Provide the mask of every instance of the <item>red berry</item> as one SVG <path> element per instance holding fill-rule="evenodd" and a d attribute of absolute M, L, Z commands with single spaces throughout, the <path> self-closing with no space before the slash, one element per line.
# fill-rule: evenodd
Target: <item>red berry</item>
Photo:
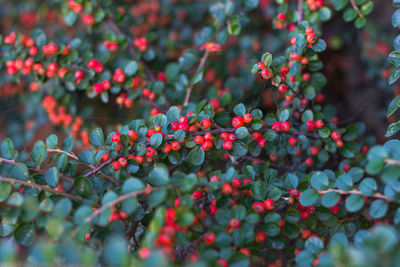
<path fill-rule="evenodd" d="M 236 133 L 230 133 L 228 136 L 228 140 L 231 141 L 232 141 L 232 142 L 237 140 L 237 138 L 235 134 Z"/>
<path fill-rule="evenodd" d="M 315 128 L 315 124 L 314 121 L 310 120 L 309 119 L 306 123 L 307 130 L 310 131 L 314 129 Z"/>
<path fill-rule="evenodd" d="M 331 206 L 330 211 L 334 214 L 335 214 L 339 212 L 340 211 L 340 207 L 337 205 L 336 205 L 332 207 Z"/>
<path fill-rule="evenodd" d="M 240 221 L 236 218 L 232 218 L 230 221 L 230 226 L 235 229 L 239 228 L 241 225 Z"/>
<path fill-rule="evenodd" d="M 250 113 L 246 113 L 243 117 L 244 122 L 246 123 L 250 123 L 251 122 L 253 118 L 252 119 L 252 114 Z"/>
<path fill-rule="evenodd" d="M 258 62 L 257 64 L 257 68 L 260 70 L 264 69 L 266 67 L 264 63 L 262 62 Z"/>
<path fill-rule="evenodd" d="M 136 141 L 137 139 L 137 133 L 133 130 L 129 130 L 127 133 L 127 134 L 130 138 L 131 141 Z"/>
<path fill-rule="evenodd" d="M 238 178 L 233 178 L 232 182 L 231 183 L 233 188 L 237 189 L 238 188 L 242 186 L 242 181 Z"/>
<path fill-rule="evenodd" d="M 244 122 L 243 118 L 237 116 L 233 118 L 232 121 L 232 125 L 234 128 L 238 128 L 243 126 Z"/>
<path fill-rule="evenodd" d="M 266 234 L 263 232 L 258 232 L 255 237 L 255 242 L 259 244 L 265 243 L 266 239 Z"/>
<path fill-rule="evenodd" d="M 230 141 L 225 141 L 223 144 L 223 148 L 227 150 L 232 150 L 233 147 L 233 143 Z"/>
<path fill-rule="evenodd" d="M 296 146 L 298 143 L 298 139 L 295 137 L 290 137 L 288 141 L 290 146 Z"/>
<path fill-rule="evenodd" d="M 278 121 L 277 121 L 273 123 L 271 127 L 272 129 L 273 130 L 277 132 L 283 131 L 282 130 L 282 123 Z"/>
<path fill-rule="evenodd" d="M 127 164 L 128 163 L 126 158 L 122 157 L 121 156 L 118 160 L 118 161 L 122 167 L 125 167 Z"/>
<path fill-rule="evenodd" d="M 114 161 L 113 160 L 112 165 L 114 169 L 114 171 L 119 171 L 120 170 L 122 166 L 121 165 L 118 161 Z"/>
<path fill-rule="evenodd" d="M 171 149 L 175 151 L 177 151 L 181 148 L 181 144 L 177 141 L 175 141 L 171 143 Z"/>
<path fill-rule="evenodd" d="M 333 131 L 331 134 L 331 138 L 336 141 L 336 140 L 340 140 L 341 138 L 341 133 L 337 131 Z"/>
<path fill-rule="evenodd" d="M 258 145 L 261 147 L 265 147 L 266 145 L 266 140 L 265 139 L 261 139 L 258 141 Z"/>
<path fill-rule="evenodd" d="M 273 210 L 275 207 L 275 201 L 272 199 L 268 199 L 264 201 L 264 205 L 267 210 Z"/>
<path fill-rule="evenodd" d="M 225 132 L 224 131 L 221 135 L 221 139 L 225 141 L 229 139 L 229 134 Z"/>
<path fill-rule="evenodd" d="M 154 156 L 153 155 L 155 154 L 155 152 L 154 148 L 150 147 L 147 147 L 146 149 L 145 156 L 150 158 Z"/>
<path fill-rule="evenodd" d="M 192 193 L 192 197 L 195 201 L 196 200 L 200 198 L 203 197 L 203 192 L 199 190 L 197 190 Z"/>
<path fill-rule="evenodd" d="M 85 236 L 85 240 L 87 241 L 91 239 L 91 235 L 88 233 L 86 233 Z"/>
<path fill-rule="evenodd" d="M 117 132 L 111 137 L 111 141 L 114 142 L 120 143 L 121 139 L 120 141 L 120 135 L 122 135 L 118 132 Z"/>
<path fill-rule="evenodd" d="M 107 153 L 103 153 L 102 157 L 101 158 L 102 163 L 103 162 L 107 161 L 110 157 L 111 156 Z"/>
<path fill-rule="evenodd" d="M 314 160 L 311 158 L 306 158 L 305 163 L 306 166 L 309 167 L 313 166 L 314 164 Z"/>
<path fill-rule="evenodd" d="M 311 155 L 314 156 L 316 156 L 319 152 L 319 148 L 315 146 L 311 146 L 309 150 Z"/>
<path fill-rule="evenodd" d="M 213 146 L 212 142 L 207 140 L 202 144 L 202 149 L 205 151 L 209 151 Z"/>
<path fill-rule="evenodd" d="M 209 119 L 205 118 L 201 120 L 200 124 L 202 129 L 205 130 L 209 128 L 210 128 L 211 124 L 211 121 Z"/>
<path fill-rule="evenodd" d="M 264 68 L 261 72 L 262 77 L 266 80 L 270 79 L 272 77 L 272 73 L 270 69 L 268 68 Z"/>
<path fill-rule="evenodd" d="M 299 195 L 299 190 L 295 188 L 294 188 L 290 190 L 290 196 L 291 196 L 295 198 L 297 198 Z"/>
<path fill-rule="evenodd" d="M 198 135 L 196 137 L 195 135 L 194 142 L 197 144 L 202 144 L 204 142 L 204 138 L 202 136 Z"/>
<path fill-rule="evenodd" d="M 282 125 L 282 129 L 286 132 L 290 131 L 290 123 L 288 122 L 282 122 L 281 125 Z"/>
<path fill-rule="evenodd" d="M 280 84 L 278 88 L 279 92 L 284 93 L 286 93 L 288 90 L 288 86 L 284 84 Z"/>
<path fill-rule="evenodd" d="M 205 232 L 204 238 L 204 242 L 209 245 L 211 245 L 215 242 L 216 236 L 213 232 L 207 232 L 206 234 Z"/>
<path fill-rule="evenodd" d="M 224 195 L 230 195 L 232 192 L 232 188 L 230 184 L 226 183 L 224 183 L 222 187 L 221 192 Z"/>
<path fill-rule="evenodd" d="M 257 213 L 263 213 L 265 208 L 263 203 L 261 202 L 256 202 L 252 204 L 252 209 Z"/>
<path fill-rule="evenodd" d="M 316 128 L 318 128 L 319 129 L 324 127 L 324 122 L 321 120 L 317 120 L 315 123 Z"/>

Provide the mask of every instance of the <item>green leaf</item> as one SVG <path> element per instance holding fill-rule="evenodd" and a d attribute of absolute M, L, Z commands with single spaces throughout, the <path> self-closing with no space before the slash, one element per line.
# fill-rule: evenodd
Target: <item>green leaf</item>
<path fill-rule="evenodd" d="M 372 1 L 368 1 L 368 2 L 362 5 L 360 9 L 363 15 L 367 15 L 371 13 L 372 10 L 374 5 Z"/>
<path fill-rule="evenodd" d="M 397 66 L 393 68 L 389 76 L 388 81 L 389 85 L 391 85 L 397 81 L 399 79 L 400 75 L 400 66 Z"/>
<path fill-rule="evenodd" d="M 46 142 L 46 146 L 49 148 L 53 149 L 57 148 L 58 144 L 58 136 L 54 134 L 53 134 L 48 137 L 47 136 Z"/>
<path fill-rule="evenodd" d="M 192 78 L 190 83 L 193 85 L 198 83 L 202 81 L 203 80 L 204 68 L 203 68 L 199 70 Z"/>
<path fill-rule="evenodd" d="M 240 127 L 236 129 L 235 132 L 237 139 L 244 139 L 248 137 L 249 135 L 248 129 L 245 127 Z"/>
<path fill-rule="evenodd" d="M 29 171 L 25 164 L 21 163 L 19 163 L 15 165 L 12 170 L 11 173 L 12 178 L 14 178 L 18 180 L 27 181 L 29 177 Z"/>
<path fill-rule="evenodd" d="M 66 25 L 70 26 L 74 25 L 78 17 L 78 14 L 73 11 L 74 10 L 69 10 L 67 14 L 65 15 L 64 16 L 64 21 Z"/>
<path fill-rule="evenodd" d="M 344 12 L 343 15 L 343 19 L 347 22 L 349 22 L 353 20 L 357 17 L 357 11 L 355 11 L 352 7 L 348 7 Z"/>
<path fill-rule="evenodd" d="M 169 172 L 167 167 L 163 164 L 157 164 L 149 174 L 148 178 L 148 182 L 152 185 L 157 186 L 164 185 L 168 184 L 169 180 Z"/>
<path fill-rule="evenodd" d="M 157 148 L 161 145 L 163 141 L 163 137 L 161 133 L 157 133 L 153 134 L 150 138 L 150 143 L 153 148 Z"/>
<path fill-rule="evenodd" d="M 48 155 L 48 153 L 46 150 L 46 146 L 44 142 L 42 141 L 37 141 L 34 145 L 31 155 L 31 159 L 37 164 L 35 165 L 40 165 L 46 159 Z"/>
<path fill-rule="evenodd" d="M 346 209 L 350 212 L 356 212 L 362 209 L 362 208 L 364 204 L 364 196 L 363 196 L 359 194 L 353 194 L 349 196 L 348 196 L 345 202 L 345 205 Z"/>
<path fill-rule="evenodd" d="M 336 187 L 340 189 L 340 190 L 344 190 L 347 191 L 352 189 L 353 187 L 353 182 L 352 177 L 348 174 L 341 174 L 336 180 Z"/>
<path fill-rule="evenodd" d="M 266 188 L 264 183 L 260 181 L 256 181 L 258 182 L 253 182 L 251 185 L 251 190 L 253 194 L 253 198 L 257 200 L 264 200 L 266 195 Z"/>
<path fill-rule="evenodd" d="M 321 21 L 326 21 L 330 19 L 331 17 L 331 12 L 329 8 L 325 7 L 321 7 L 318 11 L 318 15 Z"/>
<path fill-rule="evenodd" d="M 174 106 L 172 106 L 167 112 L 166 114 L 168 119 L 168 122 L 172 122 L 174 121 L 178 122 L 180 118 L 180 112 L 178 107 Z"/>
<path fill-rule="evenodd" d="M 90 164 L 95 164 L 95 162 L 93 154 L 90 150 L 86 149 L 85 148 L 78 156 L 78 160 L 83 163 Z"/>
<path fill-rule="evenodd" d="M 318 200 L 319 199 L 319 195 L 317 191 L 313 189 L 306 189 L 300 196 L 300 204 L 304 206 L 311 206 L 315 204 Z"/>
<path fill-rule="evenodd" d="M 5 138 L 1 143 L 0 148 L 0 152 L 2 157 L 10 160 L 14 160 L 17 157 L 18 153 L 14 151 L 14 146 L 12 140 L 8 138 Z"/>
<path fill-rule="evenodd" d="M 62 146 L 63 150 L 67 152 L 71 152 L 74 145 L 74 136 L 70 136 L 65 139 L 64 140 Z"/>
<path fill-rule="evenodd" d="M 288 109 L 279 109 L 277 112 L 277 117 L 278 121 L 283 122 L 287 121 L 289 118 L 289 116 L 290 114 Z"/>
<path fill-rule="evenodd" d="M 312 174 L 310 181 L 312 186 L 313 187 L 318 190 L 323 190 L 328 188 L 329 184 L 329 180 L 327 175 L 323 172 L 318 171 Z"/>
<path fill-rule="evenodd" d="M 233 109 L 233 111 L 237 116 L 242 117 L 245 115 L 246 111 L 246 110 L 245 106 L 241 103 L 237 104 Z"/>
<path fill-rule="evenodd" d="M 400 26 L 400 11 L 399 9 L 395 11 L 392 16 L 392 24 L 394 28 L 399 28 Z M 397 66 L 400 65 L 400 64 L 397 64 L 391 63 Z M 391 55 L 393 53 L 392 51 Z M 396 56 L 397 58 L 399 57 L 397 56 Z M 390 58 L 390 54 L 389 57 Z M 388 60 L 390 61 L 390 59 Z M 397 60 L 398 62 L 398 59 Z"/>
<path fill-rule="evenodd" d="M 29 222 L 25 222 L 25 223 L 20 224 L 15 230 L 13 235 L 18 244 L 22 245 L 23 246 L 28 246 L 32 244 L 35 238 L 36 233 L 35 232 L 35 228 L 34 224 Z"/>
<path fill-rule="evenodd" d="M 356 19 L 355 23 L 354 23 L 356 28 L 363 28 L 361 27 L 365 26 L 366 22 L 366 19 L 363 17 L 360 17 Z"/>
<path fill-rule="evenodd" d="M 400 106 L 400 95 L 399 95 L 395 97 L 391 102 L 388 107 L 387 113 L 387 117 L 390 117 Z M 400 51 L 399 54 L 400 56 Z M 400 61 L 400 58 L 399 59 Z"/>
<path fill-rule="evenodd" d="M 369 212 L 372 218 L 373 217 L 375 219 L 379 219 L 385 216 L 386 213 L 388 209 L 388 203 L 384 200 L 380 199 L 372 202 L 370 206 Z"/>
<path fill-rule="evenodd" d="M 235 15 L 229 19 L 228 22 L 228 33 L 231 35 L 238 35 L 240 32 L 241 31 L 240 18 L 238 15 Z"/>
<path fill-rule="evenodd" d="M 101 128 L 96 128 L 91 132 L 89 137 L 92 144 L 96 146 L 103 146 L 104 144 L 104 136 L 103 132 Z"/>
<path fill-rule="evenodd" d="M 10 193 L 11 187 L 11 183 L 5 183 L 0 185 L 0 202 L 2 202 L 6 200 Z"/>
<path fill-rule="evenodd" d="M 342 9 L 348 4 L 349 0 L 335 0 L 331 1 L 331 2 L 335 10 L 340 10 Z"/>
<path fill-rule="evenodd" d="M 323 250 L 324 246 L 324 245 L 321 239 L 317 237 L 311 237 L 306 240 L 305 245 L 306 250 L 310 251 L 315 254 L 317 254 L 321 252 Z"/>
<path fill-rule="evenodd" d="M 376 192 L 377 188 L 377 184 L 375 180 L 371 178 L 364 178 L 359 185 L 359 188 L 362 193 L 368 196 L 368 195 L 372 195 Z"/>
<path fill-rule="evenodd" d="M 394 7 L 400 7 L 400 0 L 393 0 L 393 3 L 392 3 Z"/>
<path fill-rule="evenodd" d="M 135 74 L 138 69 L 138 65 L 136 61 L 133 60 L 131 61 L 127 64 L 125 66 L 124 71 L 126 75 L 127 77 L 128 75 L 128 77 L 133 75 L 134 74 Z"/>
<path fill-rule="evenodd" d="M 194 165 L 197 166 L 201 165 L 204 161 L 205 157 L 205 153 L 203 149 L 199 146 L 196 146 L 190 151 L 188 156 L 189 162 L 190 162 Z"/>
<path fill-rule="evenodd" d="M 340 194 L 336 192 L 333 191 L 325 193 L 322 197 L 321 200 L 322 205 L 328 208 L 330 208 L 336 205 L 338 202 L 340 198 Z"/>
<path fill-rule="evenodd" d="M 147 203 L 149 204 L 150 208 L 160 205 L 166 199 L 167 195 L 167 189 L 163 188 L 160 189 L 152 192 L 151 192 L 147 199 Z"/>
<path fill-rule="evenodd" d="M 393 135 L 399 131 L 400 129 L 400 121 L 398 121 L 398 122 L 390 124 L 388 128 L 386 134 L 385 132 L 385 137 L 389 137 Z"/>
<path fill-rule="evenodd" d="M 312 49 L 316 52 L 323 52 L 326 48 L 327 46 L 325 41 L 321 39 L 318 39 L 318 41 L 312 45 Z"/>
<path fill-rule="evenodd" d="M 74 188 L 75 192 L 84 197 L 90 197 L 90 196 L 93 192 L 92 185 L 87 177 L 84 177 L 82 176 L 74 180 Z"/>
<path fill-rule="evenodd" d="M 145 187 L 144 183 L 140 180 L 136 178 L 128 178 L 124 183 L 122 189 L 123 194 L 131 193 L 132 192 L 136 192 L 144 189 Z"/>
<path fill-rule="evenodd" d="M 261 58 L 261 60 L 264 64 L 266 67 L 270 67 L 270 66 L 272 62 L 272 54 L 268 52 L 267 52 L 263 54 Z"/>
<path fill-rule="evenodd" d="M 56 187 L 59 183 L 60 174 L 58 169 L 55 167 L 51 167 L 53 168 L 48 169 L 46 173 L 45 174 L 45 179 L 46 183 L 52 187 Z"/>

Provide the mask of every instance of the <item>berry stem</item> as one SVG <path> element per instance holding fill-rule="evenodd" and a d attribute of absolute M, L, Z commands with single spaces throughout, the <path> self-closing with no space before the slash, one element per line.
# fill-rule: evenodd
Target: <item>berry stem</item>
<path fill-rule="evenodd" d="M 354 0 L 350 0 L 350 2 L 353 8 L 358 14 L 360 18 L 364 18 L 364 16 L 361 12 L 357 5 L 356 4 Z"/>

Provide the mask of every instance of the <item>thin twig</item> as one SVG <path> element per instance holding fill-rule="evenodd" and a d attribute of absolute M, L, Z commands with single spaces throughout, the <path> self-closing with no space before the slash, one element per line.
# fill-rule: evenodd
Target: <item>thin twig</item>
<path fill-rule="evenodd" d="M 119 197 L 112 201 L 104 205 L 97 209 L 88 217 L 85 220 L 86 223 L 91 222 L 91 221 L 105 210 L 110 207 L 114 206 L 119 203 L 127 199 L 137 196 L 141 194 L 152 192 L 152 191 L 160 189 L 162 187 L 153 187 L 149 188 L 145 188 L 145 189 L 119 196 Z"/>
<path fill-rule="evenodd" d="M 354 10 L 358 13 L 359 17 L 364 18 L 364 16 L 356 4 L 354 0 L 350 0 L 352 6 Z"/>
<path fill-rule="evenodd" d="M 362 191 L 354 190 L 347 191 L 336 189 L 327 189 L 329 190 L 325 190 L 317 191 L 321 194 L 324 194 L 330 192 L 336 192 L 342 195 L 346 195 L 355 194 L 361 195 L 366 197 L 370 197 L 374 198 L 381 199 L 385 200 L 389 202 L 395 202 L 400 203 L 400 201 L 394 200 L 382 194 L 378 193 L 376 193 L 372 195 L 366 195 L 361 192 Z"/>
<path fill-rule="evenodd" d="M 200 61 L 195 73 L 195 75 L 202 69 L 205 63 L 207 58 L 208 58 L 209 52 L 210 51 L 206 50 Z M 187 90 L 184 102 L 184 106 L 187 106 L 189 103 L 190 97 L 194 84 L 192 83 L 187 89 Z"/>
<path fill-rule="evenodd" d="M 45 150 L 49 152 L 60 153 L 65 153 L 68 157 L 72 158 L 77 161 L 78 161 L 78 157 L 73 153 L 67 152 L 58 148 L 54 149 L 48 148 Z"/>
<path fill-rule="evenodd" d="M 296 24 L 300 24 L 302 20 L 303 13 L 302 4 L 303 0 L 298 0 L 298 7 L 297 5 L 298 11 L 298 23 Z"/>
<path fill-rule="evenodd" d="M 30 187 L 38 189 L 38 190 L 50 192 L 54 194 L 63 196 L 79 202 L 83 202 L 85 200 L 81 198 L 64 192 L 59 190 L 54 189 L 28 181 L 17 180 L 12 178 L 8 178 L 6 177 L 0 176 L 0 181 L 8 182 L 14 184 L 19 184 Z"/>

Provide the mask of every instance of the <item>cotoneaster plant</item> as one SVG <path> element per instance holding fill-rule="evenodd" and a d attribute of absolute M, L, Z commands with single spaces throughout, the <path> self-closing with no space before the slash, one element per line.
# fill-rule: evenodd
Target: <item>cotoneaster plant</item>
<path fill-rule="evenodd" d="M 329 48 L 322 31 L 323 22 L 331 20 L 333 10 L 341 11 L 344 21 L 353 21 L 357 29 L 365 25 L 374 3 L 365 0 L 233 1 L 124 1 L 56 0 L 43 5 L 26 1 L 11 1 L 5 4 L 5 10 L 20 11 L 28 7 L 41 7 L 40 11 L 24 11 L 22 18 L 25 24 L 21 31 L 10 29 L 1 39 L 0 53 L 3 72 L 9 95 L 17 95 L 23 103 L 31 105 L 23 116 L 25 129 L 1 141 L 0 148 L 0 262 L 5 265 L 172 266 L 396 266 L 400 264 L 399 236 L 400 210 L 400 141 L 393 139 L 381 145 L 367 135 L 365 124 L 340 121 L 335 108 L 328 104 L 324 90 L 329 82 L 323 74 L 324 65 L 319 56 Z M 43 125 L 45 119 L 55 132 L 41 141 L 31 135 Z M 396 50 L 388 58 L 394 66 L 389 82 L 394 83 L 400 75 L 397 69 L 398 58 Z M 388 116 L 395 114 L 400 102 L 397 96 L 389 106 Z M 264 38 L 277 40 L 269 49 L 264 49 Z M 391 124 L 387 136 L 395 133 L 398 126 Z M 42 18 L 54 24 L 39 28 Z M 400 23 L 396 11 L 392 22 L 396 28 Z"/>

